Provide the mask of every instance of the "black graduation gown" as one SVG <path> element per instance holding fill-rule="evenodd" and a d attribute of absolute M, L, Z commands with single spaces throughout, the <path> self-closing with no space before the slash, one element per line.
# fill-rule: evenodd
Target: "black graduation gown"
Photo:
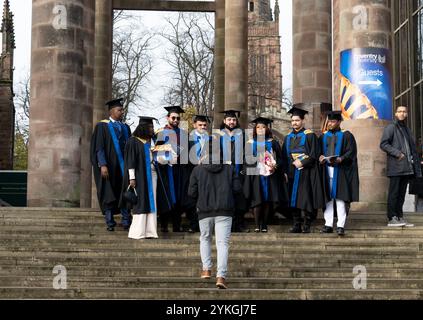
<path fill-rule="evenodd" d="M 354 136 L 348 131 L 343 132 L 339 131 L 337 135 L 342 134 L 342 144 L 340 148 L 339 156 L 343 158 L 342 164 L 336 166 L 337 168 L 337 179 L 333 180 L 336 186 L 336 199 L 342 200 L 348 203 L 359 201 L 359 179 L 357 159 L 357 146 Z M 331 149 L 336 153 L 336 147 L 341 138 L 334 136 L 329 132 L 319 138 L 321 150 L 321 154 L 328 156 L 332 156 L 336 154 L 324 154 L 327 149 L 326 153 L 331 153 Z M 325 199 L 326 204 L 332 199 L 328 172 L 327 169 L 327 164 L 323 165 L 320 165 L 322 174 Z M 334 145 L 330 148 L 331 140 Z M 326 139 L 326 146 L 323 144 Z"/>
<path fill-rule="evenodd" d="M 320 154 L 319 142 L 317 136 L 310 130 L 302 129 L 297 135 L 293 132 L 285 137 L 282 152 L 282 164 L 284 173 L 288 174 L 289 182 L 289 207 L 296 208 L 310 212 L 314 212 L 318 209 L 324 207 L 324 195 L 322 189 L 322 185 L 318 163 L 318 159 Z M 303 170 L 297 170 L 293 163 L 291 155 L 292 151 L 298 151 L 295 153 L 304 153 L 308 155 L 308 159 L 303 160 Z M 299 177 L 297 185 L 296 182 L 295 176 Z M 302 145 L 303 139 L 305 143 Z"/>
<path fill-rule="evenodd" d="M 288 197 L 288 192 L 282 168 L 282 151 L 279 142 L 272 139 L 271 142 L 272 150 L 274 154 L 277 167 L 276 171 L 271 175 L 265 178 L 267 181 L 267 190 L 263 190 L 260 175 L 250 175 L 246 174 L 243 187 L 244 195 L 248 203 L 251 208 L 257 207 L 266 201 L 264 197 L 264 192 L 267 192 L 268 196 L 267 202 L 272 202 L 275 207 L 282 207 L 287 205 Z M 252 150 L 254 142 L 251 140 L 246 143 L 246 149 Z M 245 163 L 245 169 L 256 166 L 256 164 L 249 164 Z"/>
<path fill-rule="evenodd" d="M 165 194 L 162 190 L 158 190 L 157 198 L 160 203 L 158 206 L 158 210 L 159 214 L 169 212 L 176 207 L 182 208 L 182 210 L 189 210 L 195 208 L 195 199 L 188 196 L 189 181 L 193 167 L 191 163 L 181 163 L 181 159 L 179 156 L 177 163 L 171 166 L 158 164 L 158 169 L 163 181 L 169 188 L 168 194 Z M 184 130 L 180 129 L 179 131 L 175 132 L 178 140 L 178 147 L 180 147 L 179 141 L 181 141 L 182 135 L 188 135 Z M 166 130 L 174 130 L 168 127 L 163 127 L 157 133 L 155 139 L 160 138 L 158 139 L 164 138 L 157 135 L 164 130 L 164 137 L 167 137 Z M 168 205 L 163 206 L 162 204 L 169 195 L 172 207 L 169 211 Z M 188 156 L 188 150 L 180 148 L 179 152 L 186 152 Z M 182 137 L 188 141 L 186 136 Z M 173 183 L 173 189 L 172 186 L 172 181 Z"/>
<path fill-rule="evenodd" d="M 237 144 L 236 140 L 239 139 L 238 141 L 242 141 L 242 153 L 245 149 L 245 131 L 240 129 L 239 134 L 235 137 L 235 141 L 231 141 L 231 161 L 236 175 L 239 179 L 242 187 L 244 183 L 245 177 L 243 173 L 243 164 L 236 165 L 236 161 Z M 245 197 L 244 192 L 234 193 L 235 201 L 235 212 L 239 215 L 248 211 L 249 206 L 246 198 Z M 224 139 L 231 139 L 228 133 L 227 129 L 223 129 L 220 131 L 221 137 L 221 141 L 220 145 L 224 156 L 223 149 L 225 145 Z M 242 157 L 242 163 L 245 163 L 245 151 Z"/>
<path fill-rule="evenodd" d="M 99 204 L 103 214 L 105 214 L 105 210 L 111 209 L 113 214 L 119 214 L 118 202 L 119 202 L 122 185 L 122 172 L 111 134 L 108 126 L 109 120 L 103 120 L 96 125 L 92 136 L 90 150 L 90 160 L 93 167 L 94 178 L 96 185 Z M 107 180 L 102 178 L 101 173 L 101 169 L 98 164 L 97 152 L 103 148 L 109 173 L 109 179 Z M 124 149 L 126 141 L 123 141 L 120 146 L 122 157 L 124 156 Z M 131 131 L 129 126 L 125 124 L 129 138 Z"/>
<path fill-rule="evenodd" d="M 149 214 L 147 213 L 158 212 L 154 202 L 153 187 L 151 177 L 152 172 L 147 170 L 150 168 L 152 159 L 151 158 L 152 154 L 146 154 L 147 150 L 146 149 L 145 141 L 135 137 L 131 137 L 128 142 L 125 149 L 125 171 L 123 180 L 120 204 L 129 209 L 133 209 L 133 214 Z M 138 197 L 138 201 L 136 205 L 132 207 L 132 205 L 125 202 L 122 196 L 129 186 L 129 174 L 128 169 L 135 169 L 136 185 L 136 190 Z M 167 193 L 167 189 L 160 176 L 158 174 L 157 179 L 156 195 L 159 190 L 164 193 Z M 162 206 L 163 206 L 170 210 L 170 202 L 166 198 Z M 150 157 L 150 164 L 146 162 L 147 156 Z M 157 173 L 157 164 L 155 168 Z"/>

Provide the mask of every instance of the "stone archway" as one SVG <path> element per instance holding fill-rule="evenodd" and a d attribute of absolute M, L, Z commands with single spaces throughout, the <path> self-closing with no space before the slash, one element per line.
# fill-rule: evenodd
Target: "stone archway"
<path fill-rule="evenodd" d="M 214 11 L 216 15 L 216 99 L 215 111 L 223 111 L 226 107 L 243 111 L 242 123 L 247 121 L 248 47 L 248 19 L 247 0 L 185 1 L 157 0 L 102 0 L 90 1 L 68 0 L 65 5 L 60 5 L 54 0 L 33 0 L 32 43 L 30 145 L 29 146 L 28 187 L 28 206 L 91 207 L 91 167 L 89 159 L 89 145 L 93 124 L 104 117 L 106 112 L 104 103 L 110 96 L 111 88 L 112 14 L 113 9 L 122 9 L 172 11 Z M 217 121 L 221 120 L 217 112 Z"/>

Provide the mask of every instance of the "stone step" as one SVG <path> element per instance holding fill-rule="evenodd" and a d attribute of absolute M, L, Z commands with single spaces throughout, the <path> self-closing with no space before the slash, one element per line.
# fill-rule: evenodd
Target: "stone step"
<path fill-rule="evenodd" d="M 153 289 L 160 288 L 214 288 L 215 284 L 215 279 L 204 280 L 197 277 L 124 277 L 120 276 L 116 277 L 77 277 L 68 275 L 66 280 L 68 289 L 82 289 L 107 287 L 122 288 L 149 288 Z M 300 279 L 290 278 L 241 278 L 231 277 L 227 279 L 232 289 L 337 289 L 353 289 L 353 278 L 349 279 L 305 278 Z M 50 276 L 0 276 L 0 287 L 47 287 L 53 285 L 54 274 Z M 368 289 L 388 290 L 397 289 L 423 289 L 423 279 L 376 279 L 368 278 L 366 284 Z"/>
<path fill-rule="evenodd" d="M 5 287 L 0 289 L 0 296 L 4 299 L 117 299 L 182 300 L 296 300 L 361 300 L 365 299 L 380 300 L 412 300 L 421 299 L 423 291 L 414 289 L 381 290 L 323 289 L 287 289 L 237 289 L 219 290 L 215 288 L 205 288 L 201 289 L 185 288 L 101 288 L 79 289 L 55 290 L 50 287 L 29 288 L 21 287 Z"/>
<path fill-rule="evenodd" d="M 93 233 L 98 234 L 111 234 L 106 230 L 106 226 L 96 225 L 84 225 L 78 226 L 73 224 L 65 225 L 52 225 L 39 223 L 39 225 L 0 225 L 0 234 L 14 234 L 22 232 L 28 233 L 31 232 L 51 232 L 73 234 L 77 235 Z M 419 236 L 423 236 L 423 225 L 410 228 L 390 228 L 382 225 L 362 225 L 347 226 L 346 231 L 347 235 L 355 233 L 365 232 L 365 233 L 370 231 L 381 234 L 401 235 L 402 234 L 410 236 L 408 237 Z M 287 225 L 281 225 L 277 226 L 269 226 L 269 234 L 288 233 L 291 226 Z M 312 227 L 312 234 L 320 234 L 320 231 L 323 225 L 316 225 Z M 115 229 L 115 233 L 128 233 L 119 226 Z M 164 236 L 167 237 L 175 235 L 175 233 L 171 232 Z M 242 236 L 249 236 L 254 235 L 254 231 L 246 234 Z M 182 236 L 186 233 L 180 233 L 175 236 Z M 336 233 L 327 236 L 337 236 Z M 265 237 L 265 234 L 260 236 Z M 302 236 L 300 235 L 292 235 L 295 236 Z M 159 235 L 163 236 L 160 232 Z"/>
<path fill-rule="evenodd" d="M 398 257 L 394 256 L 385 258 L 376 258 L 370 254 L 368 257 L 343 257 L 328 259 L 332 255 L 312 257 L 300 254 L 298 255 L 281 255 L 278 259 L 273 256 L 260 258 L 244 258 L 232 257 L 229 262 L 231 270 L 235 270 L 241 267 L 250 268 L 270 267 L 274 268 L 279 267 L 291 268 L 300 266 L 306 268 L 353 268 L 358 265 L 363 265 L 369 268 L 420 268 L 423 263 L 422 259 L 415 259 L 408 257 Z M 65 267 L 80 266 L 108 266 L 112 267 L 121 266 L 122 268 L 142 264 L 143 266 L 182 267 L 189 267 L 201 265 L 201 261 L 199 256 L 175 257 L 164 258 L 160 256 L 156 257 L 112 257 L 108 256 L 86 257 L 70 257 L 66 253 L 62 256 L 51 256 L 47 254 L 39 255 L 29 255 L 24 256 L 20 255 L 16 256 L 0 256 L 0 265 L 5 266 L 36 266 L 45 265 L 53 267 L 56 265 L 64 265 Z"/>
<path fill-rule="evenodd" d="M 324 248 L 320 246 L 311 246 L 298 249 L 298 246 L 279 246 L 256 249 L 250 247 L 246 248 L 238 244 L 237 246 L 230 249 L 230 257 L 244 256 L 254 258 L 288 256 L 297 254 L 306 257 L 312 257 L 318 255 L 322 256 L 335 257 L 361 256 L 365 257 L 371 255 L 375 257 L 413 257 L 419 260 L 423 255 L 422 245 L 398 246 L 387 247 L 385 246 L 327 246 Z M 49 246 L 23 247 L 14 245 L 8 246 L 0 247 L 0 256 L 7 256 L 20 257 L 38 255 L 43 254 L 51 256 L 84 257 L 90 257 L 94 258 L 99 256 L 118 257 L 128 257 L 135 256 L 150 257 L 159 256 L 164 258 L 178 256 L 199 256 L 199 246 L 176 248 L 169 248 L 165 246 L 160 246 L 132 248 L 121 248 L 117 247 L 111 248 L 57 246 Z M 213 246 L 214 252 L 216 247 Z"/>
<path fill-rule="evenodd" d="M 248 240 L 241 242 L 234 239 L 230 240 L 230 248 L 231 252 L 242 249 L 252 250 L 279 251 L 295 249 L 297 252 L 299 247 L 309 250 L 343 250 L 347 251 L 352 250 L 374 250 L 383 249 L 389 251 L 389 249 L 402 250 L 423 251 L 423 239 L 401 239 L 394 244 L 388 239 L 375 239 L 370 242 L 366 239 L 357 238 L 353 238 L 347 241 L 344 239 L 335 240 L 326 238 L 321 238 L 318 242 L 314 239 L 288 239 L 290 238 L 276 241 L 260 240 L 261 239 Z M 32 238 L 29 243 L 28 239 L 14 238 L 8 238 L 4 239 L 0 238 L 0 249 L 5 248 L 12 250 L 16 248 L 62 248 L 116 250 L 143 250 L 162 249 L 166 248 L 170 250 L 181 249 L 198 250 L 200 243 L 199 239 L 187 240 L 181 240 L 171 241 L 167 239 L 141 240 L 121 239 L 117 242 L 107 241 L 96 239 L 46 239 Z"/>
<path fill-rule="evenodd" d="M 67 274 L 76 277 L 164 277 L 168 278 L 173 277 L 189 277 L 198 278 L 202 266 L 197 264 L 195 266 L 187 267 L 180 267 L 176 266 L 166 267 L 148 266 L 150 267 L 136 266 L 119 266 L 115 267 L 109 266 L 91 266 L 88 268 L 85 266 L 73 266 L 67 267 Z M 280 267 L 270 268 L 272 267 L 250 268 L 241 265 L 237 268 L 230 267 L 230 277 L 247 278 L 333 278 L 339 279 L 342 278 L 352 279 L 357 275 L 353 273 L 353 268 L 308 268 L 294 267 L 290 268 Z M 423 279 L 423 273 L 421 269 L 405 268 L 367 268 L 367 277 L 374 279 L 386 278 L 389 279 Z M 0 265 L 0 276 L 52 276 L 53 267 L 45 265 L 20 265 L 16 266 L 12 265 Z M 215 267 L 212 273 L 216 273 Z"/>
<path fill-rule="evenodd" d="M 371 230 L 353 230 L 353 232 L 348 232 L 343 238 L 339 237 L 335 234 L 321 234 L 317 232 L 310 234 L 291 234 L 287 232 L 282 233 L 270 232 L 266 234 L 262 233 L 258 234 L 252 233 L 231 233 L 231 241 L 245 243 L 253 241 L 270 242 L 273 244 L 285 241 L 303 241 L 315 243 L 329 241 L 334 243 L 347 242 L 357 240 L 361 240 L 370 243 L 374 241 L 385 241 L 397 243 L 403 242 L 408 243 L 419 242 L 423 241 L 423 234 L 419 231 L 413 233 L 413 228 L 401 229 Z M 108 232 L 104 230 L 96 232 L 90 232 L 75 230 L 62 231 L 54 230 L 47 231 L 42 229 L 32 230 L 25 230 L 25 227 L 18 230 L 11 230 L 7 229 L 0 233 L 0 239 L 14 239 L 31 240 L 35 239 L 56 241 L 54 240 L 71 240 L 113 242 L 118 242 L 122 241 L 126 243 L 135 242 L 145 243 L 150 240 L 139 240 L 127 239 L 128 232 L 118 228 L 113 232 Z M 199 233 L 192 234 L 186 233 L 159 233 L 159 239 L 155 239 L 154 242 L 164 241 L 174 243 L 199 243 Z"/>

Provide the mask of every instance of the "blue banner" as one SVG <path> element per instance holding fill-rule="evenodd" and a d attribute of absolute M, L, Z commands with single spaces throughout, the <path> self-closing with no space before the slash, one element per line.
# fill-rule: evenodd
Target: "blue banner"
<path fill-rule="evenodd" d="M 341 108 L 345 120 L 366 119 L 377 119 L 392 120 L 392 88 L 390 67 L 391 61 L 390 50 L 382 48 L 355 48 L 347 50 L 341 52 L 341 89 Z"/>

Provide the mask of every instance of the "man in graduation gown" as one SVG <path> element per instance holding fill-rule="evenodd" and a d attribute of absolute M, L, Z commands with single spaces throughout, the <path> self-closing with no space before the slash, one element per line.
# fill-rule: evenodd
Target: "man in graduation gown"
<path fill-rule="evenodd" d="M 319 145 L 317 136 L 310 130 L 305 130 L 305 116 L 308 112 L 300 108 L 303 105 L 297 104 L 288 112 L 291 114 L 291 124 L 293 129 L 291 133 L 285 137 L 282 149 L 282 162 L 284 169 L 285 176 L 288 180 L 289 190 L 289 207 L 291 208 L 294 221 L 294 225 L 290 232 L 293 233 L 311 233 L 311 224 L 315 217 L 315 212 L 324 206 L 324 198 L 318 164 L 319 154 Z M 301 216 L 304 215 L 304 220 Z"/>
<path fill-rule="evenodd" d="M 155 139 L 156 143 L 161 143 L 170 144 L 176 157 L 175 164 L 160 164 L 159 169 L 162 177 L 169 187 L 171 199 L 172 210 L 163 210 L 159 206 L 159 211 L 161 227 L 161 232 L 168 232 L 168 225 L 170 215 L 172 219 L 173 232 L 182 232 L 181 223 L 181 214 L 195 210 L 195 200 L 187 195 L 188 191 L 189 181 L 192 169 L 188 157 L 188 133 L 179 127 L 181 118 L 181 114 L 185 111 L 179 106 L 164 107 L 168 111 L 167 118 L 168 122 L 165 127 L 157 130 Z M 162 202 L 167 197 L 162 192 L 158 192 L 158 202 Z"/>
<path fill-rule="evenodd" d="M 143 116 L 139 119 L 139 124 L 134 132 L 132 137 L 129 139 L 125 149 L 125 171 L 123 179 L 121 205 L 131 209 L 133 214 L 133 220 L 129 232 L 128 237 L 134 239 L 139 239 L 158 238 L 157 231 L 157 188 L 166 194 L 167 189 L 160 177 L 158 173 L 156 159 L 154 149 L 152 145 L 152 138 L 154 135 L 154 129 L 153 120 L 157 122 L 157 119 L 151 117 Z M 131 188 L 136 190 L 135 194 L 137 198 L 137 202 L 133 203 L 126 199 L 125 194 Z M 163 204 L 167 205 L 170 211 L 170 203 L 167 201 Z"/>
<path fill-rule="evenodd" d="M 243 167 L 244 159 L 245 133 L 240 127 L 239 123 L 240 111 L 234 110 L 227 110 L 223 112 L 224 116 L 223 122 L 220 128 L 221 139 L 220 144 L 224 163 L 228 164 L 232 164 L 236 174 L 239 178 L 242 186 L 244 183 L 244 176 L 241 172 Z M 249 232 L 249 228 L 246 228 L 244 216 L 248 209 L 247 201 L 243 193 L 239 193 L 235 195 L 235 205 L 236 205 L 232 229 L 233 232 Z"/>
<path fill-rule="evenodd" d="M 194 130 L 190 133 L 189 146 L 189 161 L 190 165 L 191 173 L 195 166 L 197 166 L 205 155 L 211 138 L 208 133 L 208 127 L 211 122 L 209 117 L 205 115 L 195 115 L 193 119 L 194 126 Z M 199 232 L 199 226 L 198 217 L 195 206 L 193 208 L 187 211 L 187 217 L 190 222 L 190 226 L 188 230 L 189 233 Z"/>
<path fill-rule="evenodd" d="M 347 214 L 347 207 L 349 207 L 350 203 L 359 201 L 359 181 L 357 159 L 357 148 L 354 136 L 348 131 L 342 131 L 340 127 L 342 120 L 342 111 L 333 111 L 328 113 L 328 131 L 320 137 L 320 149 L 322 154 L 319 159 L 322 169 L 323 186 L 325 196 L 326 208 L 324 212 L 325 224 L 321 233 L 332 233 L 335 212 L 337 216 L 337 234 L 342 236 L 345 232 L 345 225 Z"/>
<path fill-rule="evenodd" d="M 129 126 L 121 121 L 124 113 L 123 108 L 122 99 L 116 99 L 106 103 L 109 110 L 109 119 L 100 121 L 95 127 L 91 141 L 91 147 L 90 158 L 93 168 L 94 178 L 96 185 L 99 204 L 106 221 L 108 231 L 113 231 L 116 224 L 113 217 L 114 214 L 122 213 L 122 224 L 125 229 L 129 229 L 131 221 L 130 214 L 127 210 L 123 208 L 119 210 L 118 206 L 122 184 L 122 180 L 124 172 L 124 151 L 126 143 L 132 133 Z"/>

